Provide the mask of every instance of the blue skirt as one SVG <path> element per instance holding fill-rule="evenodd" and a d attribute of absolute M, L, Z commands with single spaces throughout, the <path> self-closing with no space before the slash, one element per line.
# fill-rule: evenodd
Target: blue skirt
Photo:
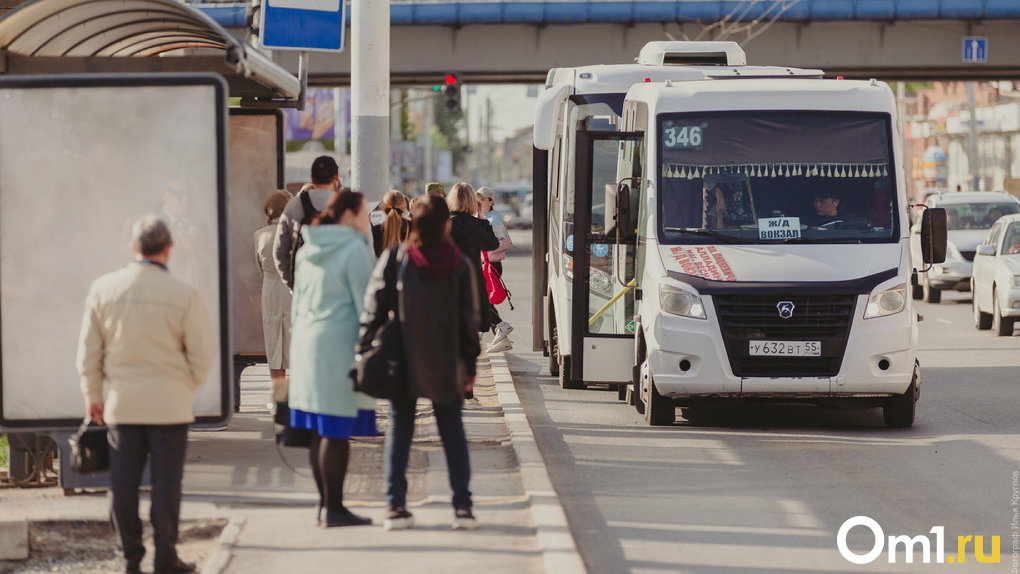
<path fill-rule="evenodd" d="M 290 427 L 295 428 L 302 428 L 316 432 L 319 436 L 340 439 L 348 439 L 353 436 L 378 436 L 378 431 L 376 425 L 376 412 L 372 410 L 359 409 L 355 418 L 306 412 L 298 409 L 290 409 Z"/>

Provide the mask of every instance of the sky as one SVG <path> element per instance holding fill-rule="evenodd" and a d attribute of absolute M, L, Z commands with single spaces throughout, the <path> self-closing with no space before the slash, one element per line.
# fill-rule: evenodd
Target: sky
<path fill-rule="evenodd" d="M 475 142 L 481 140 L 480 120 L 484 118 L 487 100 L 491 101 L 493 109 L 492 132 L 494 141 L 501 141 L 523 127 L 532 126 L 535 103 L 538 97 L 528 97 L 528 85 L 480 85 L 478 86 L 465 86 L 462 93 L 462 101 L 467 112 L 469 141 Z M 533 91 L 536 95 L 542 88 L 538 85 L 538 91 Z"/>

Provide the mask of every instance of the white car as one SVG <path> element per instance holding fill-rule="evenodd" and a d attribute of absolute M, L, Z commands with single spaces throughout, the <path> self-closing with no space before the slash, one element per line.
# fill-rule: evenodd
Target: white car
<path fill-rule="evenodd" d="M 919 280 L 912 293 L 914 299 L 923 299 L 930 303 L 940 303 L 942 290 L 970 291 L 972 266 L 977 247 L 984 239 L 988 231 L 999 217 L 1020 212 L 1020 200 L 1006 192 L 955 192 L 937 194 L 930 197 L 927 202 L 928 207 L 945 208 L 947 213 L 948 241 L 945 262 L 933 265 L 928 271 L 919 273 Z M 920 243 L 920 219 L 912 226 L 911 245 L 913 266 L 920 272 L 927 267 L 921 262 Z"/>
<path fill-rule="evenodd" d="M 977 247 L 971 283 L 973 295 L 972 303 L 975 327 L 982 330 L 991 328 L 998 336 L 1010 336 L 1013 332 L 1014 323 L 1020 315 L 1020 213 L 1002 217 L 993 226 L 982 244 Z"/>

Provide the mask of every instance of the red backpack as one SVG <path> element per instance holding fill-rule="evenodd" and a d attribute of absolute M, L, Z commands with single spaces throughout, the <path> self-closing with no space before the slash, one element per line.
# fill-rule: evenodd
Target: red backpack
<path fill-rule="evenodd" d="M 501 303 L 510 298 L 511 294 L 507 289 L 499 273 L 489 260 L 488 253 L 482 250 L 482 273 L 485 280 L 489 302 L 494 305 Z M 511 310 L 513 310 L 512 302 L 510 302 Z"/>

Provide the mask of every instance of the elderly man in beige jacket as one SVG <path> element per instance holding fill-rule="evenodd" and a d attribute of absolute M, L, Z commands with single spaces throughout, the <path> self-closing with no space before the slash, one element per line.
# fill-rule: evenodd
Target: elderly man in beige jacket
<path fill-rule="evenodd" d="M 150 517 L 155 541 L 155 573 L 191 572 L 196 568 L 177 557 L 176 548 L 188 426 L 193 421 L 192 400 L 209 372 L 213 357 L 211 326 L 197 290 L 169 274 L 167 267 L 172 241 L 168 224 L 155 216 L 146 216 L 133 224 L 131 246 L 136 260 L 126 267 L 98 278 L 92 285 L 87 298 L 78 354 L 78 368 L 89 415 L 95 421 L 109 425 L 111 456 L 111 514 L 123 549 L 127 573 L 139 573 L 145 550 L 142 541 L 142 525 L 138 513 L 139 497 L 138 490 L 146 461 L 150 462 L 152 482 Z"/>

